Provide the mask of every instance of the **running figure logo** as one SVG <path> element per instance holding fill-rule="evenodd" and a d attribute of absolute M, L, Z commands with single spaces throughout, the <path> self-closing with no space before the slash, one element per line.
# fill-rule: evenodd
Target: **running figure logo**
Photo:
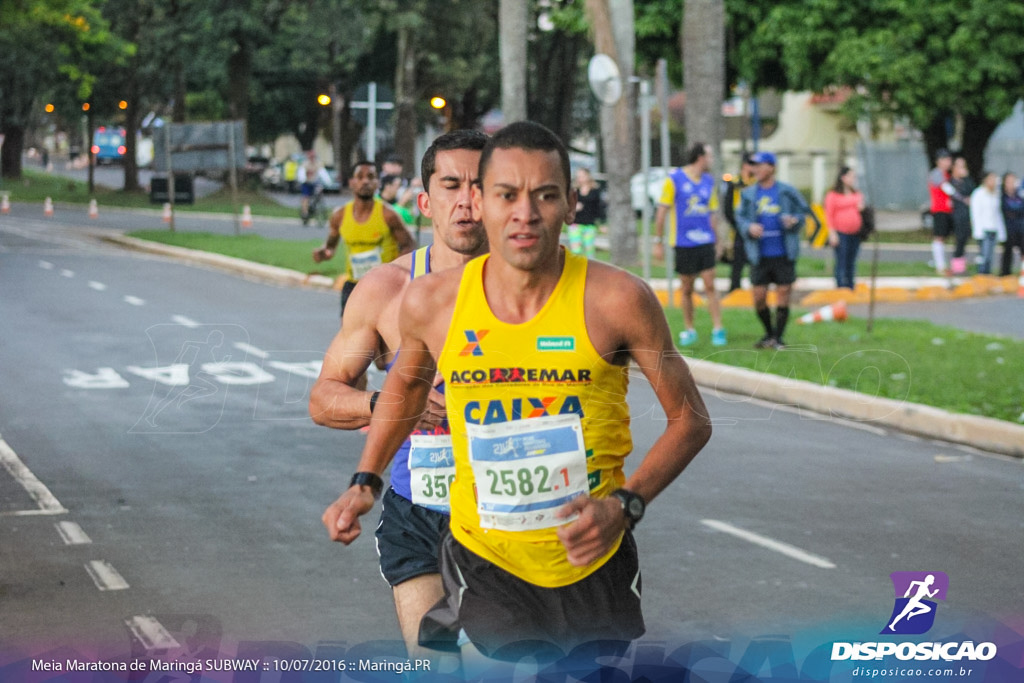
<path fill-rule="evenodd" d="M 933 599 L 945 600 L 949 582 L 948 576 L 944 572 L 932 571 L 928 572 L 895 572 L 890 575 L 895 590 L 895 603 L 888 625 L 879 633 L 888 634 L 916 635 L 926 633 L 932 626 L 934 622 L 937 604 Z"/>

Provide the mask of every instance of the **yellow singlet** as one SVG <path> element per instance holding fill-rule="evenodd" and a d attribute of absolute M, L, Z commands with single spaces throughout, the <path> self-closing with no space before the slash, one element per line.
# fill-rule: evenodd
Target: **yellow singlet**
<path fill-rule="evenodd" d="M 565 502 L 565 492 L 584 492 L 601 499 L 623 484 L 622 462 L 632 449 L 627 401 L 628 369 L 610 364 L 598 354 L 588 337 L 583 309 L 587 259 L 565 251 L 565 265 L 558 284 L 539 313 L 528 322 L 516 325 L 499 321 L 490 310 L 481 281 L 487 254 L 465 265 L 451 324 L 437 365 L 446 382 L 447 411 L 452 433 L 457 477 L 451 488 L 451 530 L 456 539 L 471 551 L 524 580 L 546 588 L 572 584 L 599 569 L 618 548 L 621 537 L 607 555 L 585 568 L 571 565 L 555 531 L 564 520 L 553 520 L 553 512 Z"/>
<path fill-rule="evenodd" d="M 346 248 L 347 260 L 347 275 L 350 280 L 357 281 L 374 266 L 392 261 L 399 255 L 399 248 L 384 217 L 383 210 L 383 202 L 379 199 L 375 199 L 373 208 L 368 219 L 362 223 L 357 222 L 353 215 L 353 202 L 345 205 L 339 231 Z"/>

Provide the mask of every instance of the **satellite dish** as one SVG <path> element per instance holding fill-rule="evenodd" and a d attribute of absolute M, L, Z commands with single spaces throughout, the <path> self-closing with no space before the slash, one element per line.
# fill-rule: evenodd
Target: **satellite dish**
<path fill-rule="evenodd" d="M 611 57 L 605 54 L 596 54 L 591 59 L 588 66 L 588 80 L 593 93 L 604 105 L 613 105 L 619 100 L 622 94 L 622 82 L 617 64 Z"/>

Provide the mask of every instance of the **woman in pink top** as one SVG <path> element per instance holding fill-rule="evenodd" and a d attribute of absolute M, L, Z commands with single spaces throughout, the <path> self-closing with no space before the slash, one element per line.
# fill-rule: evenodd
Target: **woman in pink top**
<path fill-rule="evenodd" d="M 835 184 L 826 194 L 824 201 L 824 208 L 827 226 L 830 230 L 830 244 L 836 248 L 835 278 L 838 288 L 853 289 L 860 242 L 859 232 L 862 224 L 861 211 L 864 207 L 864 198 L 856 186 L 856 173 L 850 168 L 845 166 L 841 168 Z"/>

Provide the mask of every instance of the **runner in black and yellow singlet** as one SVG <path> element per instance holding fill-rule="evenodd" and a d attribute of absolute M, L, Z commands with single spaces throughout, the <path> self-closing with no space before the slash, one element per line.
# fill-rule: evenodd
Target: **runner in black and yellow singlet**
<path fill-rule="evenodd" d="M 313 252 L 313 260 L 318 263 L 333 257 L 339 241 L 344 241 L 346 254 L 346 280 L 341 287 L 341 314 L 343 315 L 347 300 L 359 279 L 375 266 L 389 262 L 399 255 L 411 251 L 415 246 L 414 241 L 401 219 L 395 212 L 376 196 L 378 178 L 375 166 L 369 161 L 360 161 L 355 166 L 348 184 L 354 195 L 353 200 L 334 211 L 329 222 L 329 231 L 324 245 Z"/>

